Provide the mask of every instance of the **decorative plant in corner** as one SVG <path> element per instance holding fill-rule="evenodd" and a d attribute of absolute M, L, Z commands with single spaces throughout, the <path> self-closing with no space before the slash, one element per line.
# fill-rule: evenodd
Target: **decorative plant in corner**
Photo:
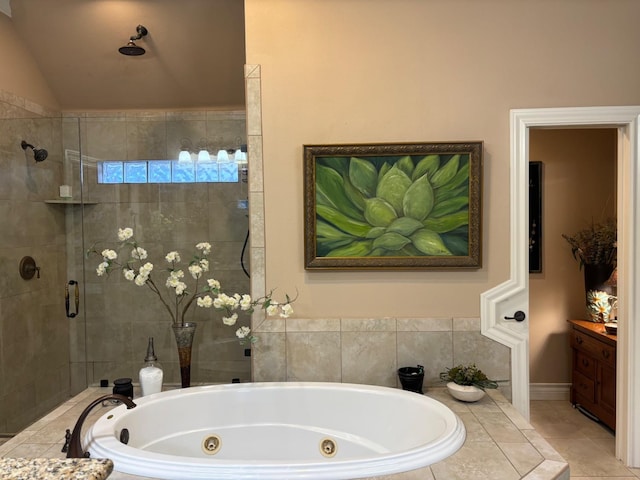
<path fill-rule="evenodd" d="M 483 397 L 487 388 L 494 389 L 498 387 L 498 382 L 489 379 L 475 364 L 461 364 L 440 373 L 440 379 L 447 382 L 447 388 L 449 392 L 453 397 L 463 401 L 471 402 L 479 400 Z"/>
<path fill-rule="evenodd" d="M 615 219 L 609 219 L 601 223 L 593 223 L 588 227 L 580 230 L 573 235 L 562 234 L 562 236 L 571 246 L 572 254 L 574 258 L 579 264 L 580 270 L 586 265 L 614 265 L 616 260 L 617 248 L 617 223 Z"/>
<path fill-rule="evenodd" d="M 585 299 L 588 312 L 592 321 L 600 322 L 607 321 L 611 308 L 611 304 L 618 299 L 611 295 L 606 282 L 614 271 L 617 259 L 617 223 L 615 219 L 609 219 L 601 223 L 592 222 L 590 226 L 577 232 L 573 235 L 562 234 L 563 238 L 570 244 L 573 257 L 579 264 L 579 268 L 584 269 Z"/>
<path fill-rule="evenodd" d="M 98 276 L 108 275 L 116 270 L 121 270 L 124 278 L 139 287 L 147 287 L 156 295 L 170 316 L 178 348 L 181 369 L 182 387 L 189 387 L 190 381 L 191 346 L 196 324 L 185 320 L 186 315 L 194 303 L 201 308 L 212 308 L 225 312 L 222 320 L 225 325 L 234 326 L 239 318 L 238 313 L 251 314 L 258 308 L 265 310 L 267 316 L 278 315 L 283 318 L 288 318 L 293 312 L 292 304 L 295 300 L 286 295 L 283 304 L 272 299 L 273 290 L 263 298 L 252 299 L 250 295 L 236 293 L 229 295 L 223 292 L 220 282 L 213 278 L 204 278 L 209 271 L 211 247 L 210 243 L 204 242 L 196 244 L 196 251 L 186 266 L 187 276 L 181 266 L 182 258 L 178 251 L 170 251 L 164 258 L 168 266 L 161 271 L 168 273 L 164 285 L 156 283 L 153 273 L 158 271 L 148 259 L 148 252 L 135 240 L 133 229 L 128 227 L 118 229 L 119 244 L 116 250 L 107 248 L 98 253 L 94 245 L 87 253 L 101 256 L 102 261 L 95 270 Z M 257 339 L 246 325 L 235 330 L 241 344 L 248 342 L 253 344 Z M 124 249 L 130 249 L 129 256 L 123 258 L 119 252 Z M 186 282 L 190 276 L 192 281 L 191 288 Z"/>

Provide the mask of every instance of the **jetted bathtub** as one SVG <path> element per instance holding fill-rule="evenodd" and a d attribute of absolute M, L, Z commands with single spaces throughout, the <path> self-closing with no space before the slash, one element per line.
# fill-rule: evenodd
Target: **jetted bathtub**
<path fill-rule="evenodd" d="M 113 460 L 116 471 L 161 479 L 288 479 L 353 479 L 386 475 L 420 468 L 442 460 L 457 451 L 465 441 L 465 429 L 461 421 L 448 407 L 433 399 L 416 393 L 384 387 L 336 383 L 255 383 L 203 386 L 163 392 L 134 400 L 136 408 L 116 407 L 98 419 L 86 436 L 86 446 L 93 458 L 108 458 Z"/>

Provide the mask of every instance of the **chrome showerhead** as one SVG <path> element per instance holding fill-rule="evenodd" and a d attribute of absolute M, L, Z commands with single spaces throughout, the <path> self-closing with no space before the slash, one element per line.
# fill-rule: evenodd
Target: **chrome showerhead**
<path fill-rule="evenodd" d="M 30 148 L 33 152 L 35 161 L 37 162 L 41 162 L 45 160 L 48 156 L 48 152 L 44 149 L 40 149 L 36 148 L 32 145 L 23 140 L 21 144 L 22 149 L 26 151 L 27 148 Z"/>
<path fill-rule="evenodd" d="M 145 54 L 145 49 L 135 44 L 134 41 L 140 39 L 148 34 L 148 30 L 142 25 L 138 25 L 136 29 L 138 35 L 131 36 L 129 41 L 126 45 L 119 48 L 119 52 L 124 55 L 131 56 L 139 56 Z"/>

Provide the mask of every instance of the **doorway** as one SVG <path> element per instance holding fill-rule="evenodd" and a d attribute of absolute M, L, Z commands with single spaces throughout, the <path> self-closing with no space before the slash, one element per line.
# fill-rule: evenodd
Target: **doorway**
<path fill-rule="evenodd" d="M 568 337 L 569 326 L 567 319 L 587 319 L 583 282 L 584 271 L 571 254 L 571 246 L 562 238 L 562 234 L 571 235 L 592 225 L 616 218 L 616 164 L 617 130 L 613 128 L 532 128 L 530 132 L 529 157 L 531 163 L 540 167 L 541 212 L 539 225 L 530 228 L 538 242 L 529 244 L 531 254 L 541 251 L 540 271 L 532 271 L 530 262 L 529 286 L 530 350 L 530 396 L 532 400 L 568 400 L 571 381 L 571 358 Z"/>
<path fill-rule="evenodd" d="M 511 205 L 510 220 L 511 260 L 510 279 L 481 294 L 481 326 L 483 334 L 510 347 L 513 400 L 514 406 L 525 418 L 529 419 L 529 321 L 515 323 L 504 317 L 512 317 L 515 310 L 528 311 L 529 304 L 528 251 L 528 187 L 529 135 L 531 127 L 612 127 L 617 129 L 618 172 L 617 176 L 618 236 L 620 247 L 618 253 L 619 295 L 618 310 L 621 321 L 618 337 L 617 375 L 617 401 L 616 456 L 628 466 L 640 467 L 640 412 L 633 408 L 640 400 L 640 367 L 640 356 L 633 354 L 640 343 L 640 332 L 636 319 L 640 317 L 640 305 L 635 299 L 640 297 L 640 284 L 638 277 L 640 262 L 636 251 L 639 238 L 638 197 L 638 154 L 640 141 L 638 134 L 640 107 L 583 107 L 518 110 L 511 110 L 510 201 Z"/>

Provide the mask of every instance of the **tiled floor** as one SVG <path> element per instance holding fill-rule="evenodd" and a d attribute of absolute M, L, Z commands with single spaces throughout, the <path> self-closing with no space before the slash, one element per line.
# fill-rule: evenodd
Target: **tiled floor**
<path fill-rule="evenodd" d="M 530 422 L 537 432 L 549 442 L 554 448 L 570 465 L 571 478 L 578 480 L 637 480 L 640 476 L 640 469 L 630 469 L 623 466 L 615 457 L 615 438 L 613 432 L 606 427 L 588 418 L 573 407 L 569 401 L 532 401 L 530 408 Z"/>

